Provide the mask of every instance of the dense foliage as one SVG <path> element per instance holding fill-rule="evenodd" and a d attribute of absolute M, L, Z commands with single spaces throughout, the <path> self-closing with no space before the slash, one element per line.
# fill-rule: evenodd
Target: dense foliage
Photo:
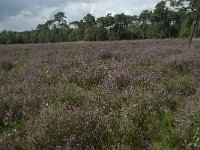
<path fill-rule="evenodd" d="M 181 0 L 177 1 L 169 0 L 171 2 L 162 1 L 158 3 L 153 11 L 145 10 L 138 16 L 134 15 L 135 16 L 126 15 L 123 13 L 113 16 L 110 14 L 96 19 L 93 15 L 87 14 L 82 20 L 78 21 L 74 21 L 68 24 L 64 13 L 60 12 L 54 15 L 54 19 L 48 21 L 44 24 L 39 24 L 35 30 L 22 32 L 2 31 L 0 34 L 0 44 L 27 43 L 52 43 L 56 42 L 77 41 L 95 41 L 118 40 L 143 39 L 168 38 L 188 38 L 191 33 L 194 33 L 194 37 L 200 37 L 200 30 L 196 30 L 199 28 L 199 23 L 196 23 L 194 32 L 192 32 L 193 27 L 192 27 L 195 20 L 200 21 L 195 17 L 199 12 L 200 7 L 196 8 L 197 4 L 197 0 Z M 189 2 L 189 5 L 182 5 L 185 1 Z"/>
<path fill-rule="evenodd" d="M 200 41 L 195 39 L 190 51 L 186 50 L 186 40 L 146 40 L 142 41 L 95 42 L 66 43 L 52 44 L 0 45 L 0 149 L 106 149 L 124 149 L 129 150 L 136 149 L 181 150 L 185 149 L 189 150 L 200 149 L 200 46 Z"/>

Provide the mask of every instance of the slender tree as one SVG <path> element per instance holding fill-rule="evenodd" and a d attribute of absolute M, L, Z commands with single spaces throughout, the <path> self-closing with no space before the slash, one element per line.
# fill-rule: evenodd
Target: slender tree
<path fill-rule="evenodd" d="M 195 33 L 197 29 L 198 24 L 200 17 L 200 0 L 169 0 L 171 4 L 171 6 L 176 7 L 183 8 L 186 6 L 183 4 L 187 3 L 188 4 L 186 8 L 189 12 L 190 11 L 195 14 L 195 19 L 194 17 L 192 28 L 191 26 L 192 30 L 191 28 L 192 31 L 190 37 L 189 36 L 188 50 L 190 49 L 192 41 L 195 35 Z"/>

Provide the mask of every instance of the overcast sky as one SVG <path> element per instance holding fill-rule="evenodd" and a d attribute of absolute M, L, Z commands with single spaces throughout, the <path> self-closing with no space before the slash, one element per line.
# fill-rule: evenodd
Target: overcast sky
<path fill-rule="evenodd" d="M 53 18 L 54 14 L 60 11 L 64 12 L 66 14 L 68 22 L 81 19 L 88 13 L 92 13 L 96 17 L 105 16 L 109 12 L 115 14 L 124 12 L 125 14 L 132 15 L 138 15 L 142 10 L 147 9 L 154 9 L 155 4 L 161 0 L 0 0 L 0 31 L 5 29 L 8 30 L 20 31 L 27 30 L 35 29 L 35 27 L 39 24 L 45 23 L 47 19 Z"/>

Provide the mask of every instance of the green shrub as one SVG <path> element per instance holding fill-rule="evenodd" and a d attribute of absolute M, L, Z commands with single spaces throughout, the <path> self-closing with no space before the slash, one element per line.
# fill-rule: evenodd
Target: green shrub
<path fill-rule="evenodd" d="M 171 139 L 172 141 L 173 124 L 173 115 L 170 111 L 162 109 L 160 111 L 160 115 L 157 117 L 155 119 L 153 123 L 154 128 L 153 132 L 155 132 L 157 136 L 156 139 L 156 143 L 155 141 L 157 149 L 167 149 L 165 150 L 173 149 L 171 143 L 172 145 L 172 143 Z"/>
<path fill-rule="evenodd" d="M 166 87 L 168 91 L 174 93 L 172 92 L 177 93 L 178 93 L 182 95 L 187 96 L 192 95 L 196 93 L 196 90 L 192 79 L 189 75 L 185 75 L 177 74 L 175 76 L 168 81 L 166 83 Z"/>
<path fill-rule="evenodd" d="M 116 84 L 119 90 L 123 90 L 122 89 L 127 87 L 130 83 L 130 79 L 126 76 L 122 75 L 122 76 L 117 77 L 115 83 L 116 81 Z"/>
<path fill-rule="evenodd" d="M 41 81 L 49 85 L 53 85 L 53 87 L 51 89 L 51 101 L 56 103 L 59 102 L 68 104 L 72 106 L 74 105 L 75 106 L 83 104 L 85 99 L 85 95 L 82 89 L 77 85 L 68 81 L 68 77 L 67 79 L 64 74 L 54 73 L 55 72 L 46 71 L 45 75 L 42 79 Z M 62 87 L 58 86 L 61 85 L 62 85 Z"/>
<path fill-rule="evenodd" d="M 86 96 L 83 92 L 81 88 L 76 85 L 72 83 L 66 82 L 65 84 L 66 96 L 65 98 L 68 103 L 73 106 L 73 105 L 75 106 L 80 105 L 84 103 L 86 98 L 85 98 Z"/>
<path fill-rule="evenodd" d="M 5 116 L 6 111 L 5 113 L 6 110 L 5 103 L 4 101 L 0 99 L 0 133 L 2 129 L 3 129 L 4 125 L 3 121 Z"/>
<path fill-rule="evenodd" d="M 186 131 L 188 136 L 186 140 L 187 148 L 190 149 L 200 149 L 200 113 L 199 113 L 200 111 L 198 111 L 195 115 L 195 117 L 190 119 L 190 125 Z"/>
<path fill-rule="evenodd" d="M 102 79 L 104 79 L 104 78 L 107 74 L 107 70 L 106 70 L 103 68 L 96 68 L 93 70 L 91 70 L 83 75 L 78 79 L 79 81 L 78 80 L 78 85 L 79 85 L 84 88 L 90 90 L 92 87 L 101 83 Z"/>
<path fill-rule="evenodd" d="M 0 62 L 0 72 L 5 73 L 9 71 L 15 67 L 16 66 L 12 63 L 8 61 L 2 61 L 4 62 Z"/>
<path fill-rule="evenodd" d="M 38 149 L 54 149 L 58 148 L 65 149 L 69 148 L 76 149 L 101 149 L 108 144 L 109 140 L 109 132 L 106 128 L 106 124 L 102 120 L 96 113 L 88 113 L 83 110 L 78 110 L 70 111 L 64 106 L 60 104 L 56 104 L 58 105 L 53 105 L 49 106 L 43 110 L 40 114 L 33 118 L 28 122 L 26 126 L 27 128 L 29 141 L 32 146 Z"/>

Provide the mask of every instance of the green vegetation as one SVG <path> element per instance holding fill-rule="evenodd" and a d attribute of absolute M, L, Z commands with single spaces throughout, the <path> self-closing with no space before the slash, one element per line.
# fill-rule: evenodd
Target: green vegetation
<path fill-rule="evenodd" d="M 53 43 L 57 42 L 78 41 L 95 41 L 118 40 L 147 39 L 153 39 L 157 38 L 161 39 L 166 38 L 188 38 L 190 35 L 190 41 L 194 37 L 200 37 L 199 24 L 200 5 L 198 0 L 166 0 L 158 3 L 153 11 L 147 10 L 143 10 L 140 15 L 136 16 L 137 15 L 130 16 L 123 13 L 114 15 L 110 14 L 96 19 L 92 14 L 87 14 L 83 19 L 79 21 L 74 21 L 67 24 L 66 18 L 67 18 L 63 12 L 59 12 L 55 14 L 53 19 L 48 21 L 44 24 L 39 24 L 35 30 L 22 32 L 15 32 L 3 30 L 0 34 L 0 44 L 28 43 Z M 188 5 L 184 5 L 186 1 Z"/>

